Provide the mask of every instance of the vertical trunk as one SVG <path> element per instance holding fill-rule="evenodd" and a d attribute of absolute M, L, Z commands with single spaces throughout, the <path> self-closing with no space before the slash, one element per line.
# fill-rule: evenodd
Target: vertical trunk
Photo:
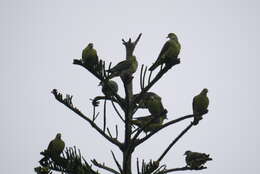
<path fill-rule="evenodd" d="M 123 155 L 123 173 L 126 174 L 131 174 L 131 158 L 132 160 L 131 156 L 132 158 L 132 153 L 124 152 Z"/>
<path fill-rule="evenodd" d="M 133 150 L 131 146 L 130 148 L 131 143 L 131 139 L 132 129 L 130 122 L 130 121 L 133 117 L 133 108 L 132 104 L 133 96 L 133 90 L 132 77 L 133 79 L 132 74 L 128 74 L 131 76 L 124 82 L 125 96 L 127 107 L 125 111 L 125 134 L 124 147 L 121 149 L 123 153 L 123 174 L 132 174 L 131 167 L 132 154 Z M 125 42 L 123 39 L 123 45 L 125 45 L 126 51 L 126 59 L 129 59 L 133 54 L 135 47 L 141 36 L 141 34 L 139 34 L 138 38 L 134 41 L 136 42 L 131 42 L 131 39 L 128 40 L 128 42 Z"/>
<path fill-rule="evenodd" d="M 133 93 L 132 86 L 132 81 L 128 83 L 127 83 L 125 87 L 126 97 L 127 103 L 127 107 L 125 115 L 125 138 L 123 152 L 123 170 L 124 174 L 131 174 L 131 164 L 132 150 L 130 149 L 131 139 L 131 135 L 132 131 L 130 121 L 132 118 L 133 108 L 131 105 Z"/>

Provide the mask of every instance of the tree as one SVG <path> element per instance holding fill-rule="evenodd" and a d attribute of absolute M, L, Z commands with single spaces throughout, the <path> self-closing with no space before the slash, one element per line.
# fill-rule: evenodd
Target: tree
<path fill-rule="evenodd" d="M 180 63 L 180 59 L 177 57 L 180 49 L 180 43 L 177 44 L 179 49 L 176 55 L 176 50 L 172 49 L 167 52 L 168 45 L 177 45 L 174 43 L 170 44 L 166 42 L 156 62 L 156 67 L 160 68 L 153 76 L 154 68 L 148 72 L 146 66 L 142 65 L 140 75 L 140 85 L 141 91 L 137 94 L 133 94 L 133 78 L 138 64 L 133 53 L 136 46 L 140 39 L 142 34 L 141 33 L 133 43 L 130 37 L 129 41 L 121 40 L 126 49 L 126 59 L 115 66 L 111 68 L 111 62 L 107 68 L 104 60 L 99 60 L 91 42 L 92 53 L 88 53 L 85 48 L 83 59 L 74 59 L 73 64 L 83 67 L 96 77 L 100 82 L 104 96 L 97 96 L 92 100 L 93 110 L 93 114 L 92 118 L 85 115 L 79 109 L 73 105 L 72 96 L 68 94 L 64 97 L 57 89 L 53 89 L 52 93 L 57 100 L 66 106 L 81 118 L 86 121 L 100 134 L 107 140 L 121 150 L 124 160 L 120 163 L 116 158 L 113 152 L 111 151 L 113 159 L 119 169 L 113 169 L 103 163 L 98 162 L 94 159 L 91 161 L 94 166 L 101 168 L 115 174 L 132 174 L 132 154 L 136 147 L 140 145 L 161 130 L 187 119 L 192 118 L 194 119 L 168 146 L 158 159 L 152 160 L 146 162 L 142 159 L 141 166 L 137 158 L 137 168 L 138 174 L 148 174 L 152 173 L 161 174 L 177 171 L 192 170 L 201 170 L 207 168 L 203 165 L 208 160 L 212 160 L 208 155 L 201 157 L 201 155 L 189 155 L 192 154 L 200 154 L 200 153 L 188 151 L 186 158 L 187 165 L 183 167 L 167 169 L 165 165 L 161 165 L 161 161 L 168 152 L 191 127 L 198 125 L 203 115 L 208 113 L 207 106 L 202 110 L 193 113 L 170 121 L 164 124 L 163 122 L 167 114 L 167 109 L 164 108 L 159 95 L 149 91 L 153 85 L 159 81 L 169 70 Z M 35 168 L 35 172 L 40 174 L 47 173 L 52 173 L 52 171 L 57 171 L 70 174 L 96 174 L 100 173 L 91 166 L 81 155 L 80 150 L 77 150 L 76 147 L 67 147 L 61 156 L 56 154 L 54 159 L 47 149 L 40 153 L 44 156 L 40 161 L 40 166 Z M 118 140 L 118 134 L 121 133 L 116 126 L 116 136 L 113 137 L 109 129 L 106 124 L 106 109 L 107 101 L 110 101 L 114 109 L 124 125 L 124 141 Z M 98 104 L 104 99 L 103 125 L 99 126 L 96 122 L 98 115 L 94 109 L 100 105 Z M 116 76 L 120 76 L 124 86 L 125 96 L 124 98 L 117 94 L 118 87 L 116 83 L 110 79 Z M 139 108 L 147 108 L 151 115 L 144 117 L 133 118 L 135 113 Z M 88 61 L 89 59 L 86 55 L 95 56 L 95 61 L 91 61 L 91 66 Z M 125 115 L 121 115 L 116 106 L 118 105 Z M 142 132 L 146 133 L 144 137 L 139 137 Z M 196 100 L 196 104 L 200 102 Z"/>

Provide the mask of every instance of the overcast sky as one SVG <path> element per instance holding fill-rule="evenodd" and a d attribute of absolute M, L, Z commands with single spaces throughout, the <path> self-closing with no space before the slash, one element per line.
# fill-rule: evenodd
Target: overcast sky
<path fill-rule="evenodd" d="M 260 30 L 259 20 L 260 12 L 259 0 L 198 0 L 194 1 L 182 0 L 151 1 L 146 0 L 118 1 L 84 0 L 78 1 L 56 0 L 0 0 L 0 53 L 1 61 L 0 68 L 1 90 L 0 111 L 0 173 L 33 174 L 33 169 L 41 158 L 39 152 L 46 148 L 52 138 L 60 131 L 67 146 L 77 146 L 88 161 L 94 158 L 116 168 L 109 150 L 113 150 L 120 161 L 122 157 L 119 150 L 104 139 L 84 121 L 63 105 L 55 100 L 51 93 L 52 88 L 56 88 L 65 94 L 73 94 L 73 103 L 87 115 L 92 115 L 92 106 L 89 99 L 102 94 L 97 86 L 99 81 L 81 67 L 72 64 L 73 59 L 80 58 L 82 50 L 89 42 L 93 42 L 99 56 L 107 62 L 111 61 L 115 64 L 125 58 L 125 51 L 120 39 L 136 38 L 140 32 L 144 33 L 134 52 L 140 64 L 151 65 L 158 55 L 168 33 L 173 32 L 177 34 L 182 45 L 182 49 L 180 54 L 181 64 L 171 69 L 151 90 L 162 96 L 162 102 L 167 109 L 169 120 L 192 113 L 191 104 L 192 98 L 204 88 L 208 88 L 210 101 L 209 112 L 197 127 L 193 127 L 162 160 L 161 164 L 167 164 L 167 168 L 181 167 L 185 165 L 183 153 L 187 150 L 210 153 L 214 161 L 207 163 L 208 169 L 201 171 L 192 171 L 192 173 L 209 173 L 213 174 L 226 173 L 242 174 L 247 173 L 256 174 L 260 171 L 259 158 L 259 83 L 259 58 L 257 54 L 259 50 Z M 136 157 L 147 160 L 158 158 L 168 145 L 191 120 L 181 123 L 165 129 L 153 137 L 136 149 L 133 159 L 133 172 L 136 173 L 135 162 Z M 121 123 L 110 108 L 108 116 L 111 130 L 114 134 L 114 126 Z M 140 90 L 138 78 L 140 71 L 140 65 L 134 80 L 134 93 Z M 143 111 L 134 116 L 143 116 L 149 112 Z M 120 129 L 120 139 L 123 135 L 123 129 Z M 119 94 L 124 94 L 121 86 Z M 98 124 L 102 126 L 101 117 Z M 119 78 L 115 80 L 121 85 Z M 101 106 L 98 110 L 103 111 Z M 107 172 L 100 170 L 103 174 Z"/>

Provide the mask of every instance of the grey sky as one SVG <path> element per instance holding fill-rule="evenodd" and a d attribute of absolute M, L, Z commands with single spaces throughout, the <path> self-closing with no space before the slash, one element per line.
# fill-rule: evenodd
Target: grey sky
<path fill-rule="evenodd" d="M 186 149 L 210 153 L 215 161 L 207 163 L 208 169 L 198 173 L 235 173 L 239 174 L 250 173 L 255 174 L 259 172 L 260 168 L 258 164 L 259 148 L 259 75 L 257 51 L 259 51 L 260 27 L 259 22 L 260 8 L 258 0 L 214 0 L 178 1 L 174 0 L 162 1 L 90 1 L 84 0 L 78 1 L 44 0 L 0 0 L 0 7 L 0 49 L 1 65 L 0 71 L 1 87 L 0 134 L 1 138 L 0 149 L 0 173 L 33 173 L 33 168 L 38 165 L 37 161 L 42 157 L 38 153 L 47 147 L 49 140 L 53 139 L 57 132 L 61 132 L 67 146 L 77 145 L 87 160 L 95 158 L 99 161 L 114 166 L 110 152 L 111 148 L 121 161 L 120 151 L 108 143 L 87 124 L 65 107 L 54 99 L 50 92 L 54 88 L 60 89 L 64 93 L 73 94 L 74 103 L 85 113 L 90 115 L 93 111 L 89 99 L 102 93 L 97 87 L 98 81 L 89 73 L 79 66 L 72 65 L 72 60 L 80 57 L 82 49 L 90 42 L 94 43 L 100 57 L 106 61 L 116 63 L 124 58 L 125 51 L 120 39 L 129 37 L 136 38 L 141 31 L 143 35 L 135 51 L 140 64 L 150 65 L 154 61 L 166 39 L 166 35 L 170 32 L 176 32 L 182 45 L 181 58 L 181 63 L 166 74 L 151 90 L 158 93 L 163 98 L 163 102 L 169 113 L 168 118 L 172 119 L 191 113 L 191 100 L 204 87 L 208 87 L 210 100 L 209 113 L 199 125 L 186 134 L 168 154 L 162 162 L 167 164 L 168 168 L 184 166 L 183 154 Z M 148 160 L 157 158 L 172 140 L 190 121 L 165 129 L 135 150 L 133 161 L 138 156 L 142 159 Z M 111 110 L 109 121 L 111 128 L 119 121 Z M 137 77 L 134 81 L 136 93 L 140 89 Z M 139 76 L 140 68 L 135 76 Z M 137 171 L 133 164 L 133 172 Z"/>

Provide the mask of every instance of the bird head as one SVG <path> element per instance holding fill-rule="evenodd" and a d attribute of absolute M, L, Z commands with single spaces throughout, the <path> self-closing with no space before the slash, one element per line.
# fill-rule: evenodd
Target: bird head
<path fill-rule="evenodd" d="M 169 33 L 167 37 L 167 38 L 171 39 L 175 39 L 178 40 L 177 35 L 174 33 Z"/>
<path fill-rule="evenodd" d="M 92 49 L 93 47 L 93 43 L 89 43 L 87 47 Z"/>
<path fill-rule="evenodd" d="M 188 150 L 183 154 L 185 155 L 187 155 L 192 152 Z"/>
<path fill-rule="evenodd" d="M 201 92 L 201 94 L 206 95 L 208 93 L 208 89 L 206 88 L 204 88 Z"/>
<path fill-rule="evenodd" d="M 61 133 L 57 133 L 56 137 L 57 139 L 61 139 Z"/>
<path fill-rule="evenodd" d="M 165 119 L 168 119 L 167 115 L 168 111 L 167 109 L 164 109 L 163 114 L 162 112 L 163 117 L 161 118 Z"/>

